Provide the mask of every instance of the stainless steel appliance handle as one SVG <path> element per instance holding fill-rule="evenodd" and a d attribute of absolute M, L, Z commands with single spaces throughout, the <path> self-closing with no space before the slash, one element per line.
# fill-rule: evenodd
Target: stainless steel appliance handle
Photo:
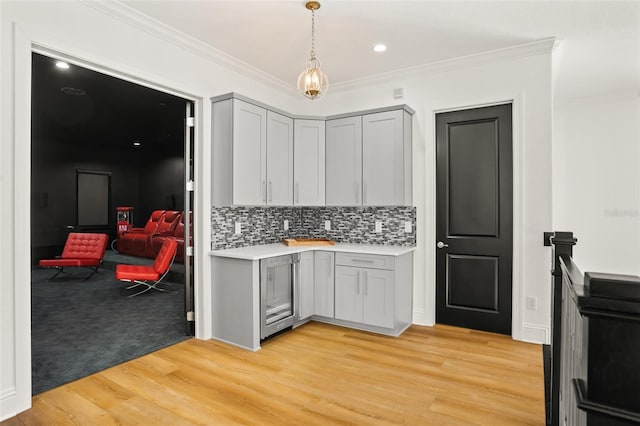
<path fill-rule="evenodd" d="M 367 271 L 363 271 L 364 277 L 364 285 L 363 292 L 364 296 L 367 296 L 368 292 L 368 276 Z"/>

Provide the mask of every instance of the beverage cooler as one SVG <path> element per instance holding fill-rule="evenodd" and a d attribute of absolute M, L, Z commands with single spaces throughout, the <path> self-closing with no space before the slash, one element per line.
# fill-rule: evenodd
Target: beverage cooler
<path fill-rule="evenodd" d="M 299 276 L 299 255 L 295 254 L 264 259 L 260 263 L 260 288 L 261 310 L 261 339 L 264 339 L 278 332 L 292 327 L 295 314 L 295 286 Z"/>

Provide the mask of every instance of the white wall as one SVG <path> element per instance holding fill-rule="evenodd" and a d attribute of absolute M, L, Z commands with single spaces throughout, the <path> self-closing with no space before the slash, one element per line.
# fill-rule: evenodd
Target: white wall
<path fill-rule="evenodd" d="M 602 96 L 559 101 L 555 103 L 554 124 L 553 170 L 554 174 L 553 215 L 554 229 L 560 231 L 573 231 L 578 241 L 573 253 L 576 262 L 583 272 L 588 271 L 640 275 L 640 98 L 636 89 L 631 91 Z"/>
<path fill-rule="evenodd" d="M 292 113 L 325 115 L 402 103 L 406 103 L 416 110 L 413 135 L 414 203 L 418 209 L 418 247 L 415 255 L 414 318 L 417 323 L 433 324 L 435 316 L 434 299 L 435 175 L 434 111 L 466 107 L 504 101 L 514 101 L 515 201 L 516 206 L 514 300 L 514 338 L 540 342 L 548 340 L 550 249 L 542 247 L 542 232 L 551 229 L 551 58 L 549 49 L 521 58 L 473 67 L 462 64 L 453 70 L 425 71 L 335 88 L 320 102 L 305 102 L 276 83 L 272 86 L 219 65 L 220 61 L 203 47 L 185 48 L 180 39 L 166 42 L 167 35 L 147 27 L 140 29 L 130 24 L 132 18 L 94 2 L 0 2 L 0 41 L 1 45 L 0 100 L 0 266 L 1 323 L 0 348 L 0 420 L 29 407 L 31 403 L 30 362 L 30 269 L 29 254 L 30 133 L 30 51 L 32 43 L 118 72 L 153 82 L 155 87 L 171 87 L 175 93 L 195 100 L 198 115 L 196 153 L 196 185 L 195 234 L 202 237 L 196 240 L 196 307 L 197 335 L 206 339 L 210 334 L 207 307 L 202 301 L 209 300 L 210 261 L 207 255 L 210 231 L 210 107 L 208 97 L 231 91 L 238 92 Z M 522 302 L 526 296 L 538 297 L 538 311 L 524 311 Z M 392 88 L 405 88 L 405 99 L 392 99 Z"/>
<path fill-rule="evenodd" d="M 550 322 L 550 278 L 551 250 L 542 244 L 544 231 L 552 230 L 551 147 L 551 118 L 552 110 L 551 87 L 551 46 L 553 41 L 548 41 L 546 49 L 539 49 L 529 56 L 478 66 L 464 66 L 454 70 L 428 70 L 408 72 L 403 76 L 392 76 L 341 87 L 334 87 L 323 100 L 324 113 L 346 112 L 402 103 L 406 103 L 416 110 L 413 123 L 413 197 L 417 210 L 418 243 L 414 258 L 414 323 L 432 325 L 435 321 L 435 145 L 434 112 L 449 109 L 457 109 L 505 101 L 514 101 L 514 222 L 513 338 L 536 342 L 548 342 Z M 534 311 L 524 309 L 526 296 L 537 297 L 538 309 Z M 404 88 L 404 99 L 392 99 L 393 88 Z"/>
<path fill-rule="evenodd" d="M 180 38 L 167 43 L 166 35 L 147 26 L 141 29 L 130 24 L 134 17 L 109 9 L 118 5 L 66 1 L 10 2 L 1 1 L 0 6 L 0 46 L 1 56 L 0 79 L 0 197 L 0 279 L 0 421 L 31 406 L 30 305 L 30 226 L 29 222 L 30 174 L 30 59 L 32 43 L 117 72 L 152 82 L 155 88 L 172 88 L 175 93 L 195 100 L 197 116 L 197 143 L 195 233 L 202 238 L 196 239 L 196 300 L 201 302 L 196 306 L 197 336 L 205 338 L 210 335 L 207 305 L 201 301 L 208 300 L 210 268 L 207 253 L 210 249 L 210 131 L 211 127 L 209 97 L 232 91 L 238 91 L 285 110 L 293 110 L 298 101 L 294 92 L 249 77 L 219 65 L 221 60 L 203 46 L 184 49 Z"/>

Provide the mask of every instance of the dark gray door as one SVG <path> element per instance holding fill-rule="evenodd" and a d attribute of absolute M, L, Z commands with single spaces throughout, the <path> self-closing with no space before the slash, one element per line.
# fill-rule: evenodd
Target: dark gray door
<path fill-rule="evenodd" d="M 436 177 L 437 181 L 436 254 L 436 322 L 511 335 L 512 277 L 512 177 L 512 112 L 510 104 L 436 114 Z"/>

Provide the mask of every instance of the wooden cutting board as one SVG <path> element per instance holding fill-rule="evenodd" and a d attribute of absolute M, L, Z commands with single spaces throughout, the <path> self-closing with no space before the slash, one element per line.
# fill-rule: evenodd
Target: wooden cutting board
<path fill-rule="evenodd" d="M 321 238 L 317 239 L 283 239 L 283 243 L 288 246 L 316 246 L 331 245 L 335 245 L 335 241 L 328 239 L 324 239 Z"/>

